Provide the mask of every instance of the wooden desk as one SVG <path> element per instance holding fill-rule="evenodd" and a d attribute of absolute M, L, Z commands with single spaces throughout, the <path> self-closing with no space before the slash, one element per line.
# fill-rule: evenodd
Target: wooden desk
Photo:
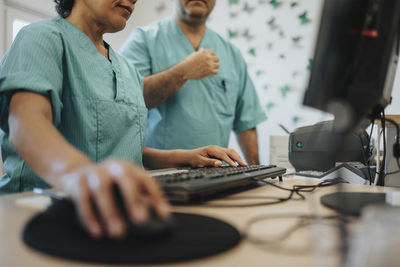
<path fill-rule="evenodd" d="M 21 233 L 24 225 L 35 213 L 35 211 L 15 206 L 15 201 L 20 198 L 32 196 L 32 192 L 10 195 L 0 197 L 0 267 L 55 267 L 78 266 L 102 266 L 69 261 L 41 254 L 25 246 L 21 238 Z M 315 260 L 323 260 L 325 266 L 334 266 L 327 263 L 337 261 L 337 253 L 326 253 L 319 258 L 309 250 L 304 253 L 291 253 L 287 251 L 274 248 L 262 249 L 245 240 L 235 248 L 222 254 L 194 261 L 174 264 L 167 266 L 204 266 L 211 267 L 216 266 L 221 267 L 286 266 L 306 267 L 315 266 Z M 268 206 L 245 208 L 216 208 L 196 206 L 174 207 L 175 211 L 208 215 L 226 221 L 241 230 L 249 219 L 257 215 L 268 214 L 290 214 L 295 213 L 329 215 L 334 213 L 320 204 L 319 197 L 324 194 L 335 191 L 334 187 L 319 188 L 313 193 L 304 194 L 308 198 L 304 201 L 289 201 L 284 203 Z M 289 246 L 306 246 L 312 244 L 318 238 L 323 239 L 325 243 L 330 243 L 329 238 L 314 236 L 314 240 L 308 228 L 298 232 L 286 242 Z M 268 185 L 240 193 L 234 196 L 265 196 L 286 197 L 289 193 Z M 385 188 L 359 185 L 344 185 L 347 191 L 384 192 Z M 277 183 L 282 186 L 289 187 L 295 184 L 314 184 L 318 182 L 311 180 L 297 180 L 286 178 L 283 182 Z M 273 221 L 268 228 L 274 232 L 285 229 L 288 221 Z"/>

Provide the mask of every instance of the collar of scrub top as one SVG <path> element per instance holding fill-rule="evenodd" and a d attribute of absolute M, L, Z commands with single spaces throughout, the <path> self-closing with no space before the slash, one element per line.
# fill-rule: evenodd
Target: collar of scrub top
<path fill-rule="evenodd" d="M 80 29 L 73 24 L 62 18 L 58 17 L 56 20 L 64 26 L 68 30 L 64 33 L 71 35 L 79 41 L 78 43 L 80 47 L 86 50 L 94 56 L 99 58 L 99 64 L 101 61 L 102 67 L 103 65 L 107 72 L 110 68 L 114 72 L 116 76 L 117 86 L 117 94 L 115 100 L 123 102 L 125 98 L 125 90 L 123 77 L 121 77 L 121 72 L 118 60 L 116 55 L 113 49 L 108 43 L 104 41 L 105 46 L 108 50 L 108 54 L 110 61 L 108 60 L 101 54 L 99 52 L 90 38 Z"/>
<path fill-rule="evenodd" d="M 186 50 L 191 53 L 195 52 L 195 51 L 192 45 L 187 37 L 182 30 L 178 24 L 175 19 L 170 19 L 170 24 L 173 30 L 173 32 L 181 41 L 181 42 Z M 199 49 L 203 48 L 204 49 L 210 49 L 207 47 L 207 43 L 209 32 L 208 26 L 207 28 L 206 26 L 206 30 L 202 40 L 200 44 Z"/>

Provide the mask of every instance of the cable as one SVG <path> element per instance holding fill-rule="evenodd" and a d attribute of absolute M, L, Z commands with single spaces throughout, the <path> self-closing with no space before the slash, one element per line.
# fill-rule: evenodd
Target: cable
<path fill-rule="evenodd" d="M 372 176 L 370 166 L 370 158 L 367 159 L 367 151 L 366 153 L 364 145 L 361 135 L 358 135 L 358 136 L 360 140 L 362 151 L 362 153 L 364 161 L 367 165 L 368 174 L 369 178 L 369 185 L 373 184 L 372 183 Z M 370 146 L 370 142 L 373 129 L 374 125 L 373 120 L 372 122 L 371 131 L 368 139 L 367 148 L 371 147 Z"/>
<path fill-rule="evenodd" d="M 341 179 L 332 179 L 326 180 L 321 182 L 316 185 L 295 185 L 291 188 L 287 188 L 274 184 L 276 183 L 269 182 L 265 180 L 256 180 L 264 183 L 285 191 L 289 191 L 290 192 L 288 196 L 283 198 L 275 197 L 262 196 L 250 197 L 239 197 L 241 196 L 233 197 L 228 197 L 223 200 L 230 200 L 253 199 L 271 199 L 275 201 L 270 201 L 254 203 L 244 204 L 223 204 L 204 202 L 199 202 L 203 207 L 224 208 L 235 208 L 254 207 L 272 205 L 279 204 L 291 200 L 304 200 L 307 198 L 301 193 L 308 193 L 312 192 L 318 188 L 323 187 L 331 186 L 340 183 L 345 182 Z M 300 198 L 292 198 L 296 194 Z"/>
<path fill-rule="evenodd" d="M 386 124 L 385 119 L 386 121 L 384 109 L 382 109 L 380 118 L 381 122 L 382 131 L 383 145 L 383 158 L 382 163 L 380 167 L 378 180 L 378 184 L 379 186 L 383 186 L 384 184 L 385 175 L 386 159 L 386 151 L 387 153 L 386 146 Z"/>
<path fill-rule="evenodd" d="M 340 215 L 323 216 L 310 214 L 265 214 L 263 215 L 256 216 L 247 221 L 242 231 L 242 238 L 257 246 L 268 246 L 268 250 L 272 246 L 276 246 L 288 239 L 297 231 L 301 229 L 312 225 L 317 222 L 329 222 L 333 221 L 333 223 L 326 223 L 324 224 L 336 227 L 340 227 Z M 274 238 L 263 236 L 262 237 L 259 233 L 255 236 L 251 235 L 251 229 L 254 225 L 258 223 L 278 219 L 298 219 L 299 221 L 293 225 L 289 227 L 279 234 L 274 233 Z M 352 218 L 347 216 L 344 220 L 345 224 L 351 222 Z"/>

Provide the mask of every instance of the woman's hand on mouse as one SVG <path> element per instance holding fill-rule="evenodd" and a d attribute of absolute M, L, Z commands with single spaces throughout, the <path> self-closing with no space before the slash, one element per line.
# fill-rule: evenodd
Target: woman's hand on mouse
<path fill-rule="evenodd" d="M 170 209 L 168 204 L 164 197 L 162 192 L 155 180 L 145 171 L 131 162 L 122 160 L 109 159 L 99 164 L 91 164 L 62 176 L 62 189 L 72 198 L 76 205 L 80 216 L 85 226 L 93 237 L 100 237 L 105 233 L 111 237 L 116 238 L 122 237 L 125 234 L 126 226 L 117 208 L 113 195 L 112 187 L 115 183 L 119 188 L 131 219 L 134 223 L 143 223 L 148 219 L 150 205 L 154 207 L 155 212 L 162 218 L 168 217 Z"/>

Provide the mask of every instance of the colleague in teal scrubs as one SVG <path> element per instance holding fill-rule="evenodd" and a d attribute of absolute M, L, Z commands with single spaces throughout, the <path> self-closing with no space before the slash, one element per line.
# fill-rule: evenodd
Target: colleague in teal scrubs
<path fill-rule="evenodd" d="M 149 110 L 146 146 L 162 149 L 174 149 L 179 147 L 191 149 L 211 144 L 227 147 L 232 128 L 237 135 L 239 143 L 249 164 L 259 164 L 256 125 L 266 119 L 253 84 L 248 74 L 246 64 L 239 50 L 215 32 L 206 27 L 206 21 L 215 5 L 215 0 L 192 1 L 186 0 L 174 0 L 175 6 L 175 17 L 165 19 L 146 26 L 136 28 L 122 47 L 121 53 L 132 61 L 144 79 L 144 94 L 146 104 Z"/>
<path fill-rule="evenodd" d="M 158 168 L 184 166 L 220 166 L 223 160 L 234 166 L 236 162 L 245 165 L 236 152 L 214 146 L 205 147 L 195 150 L 175 150 L 163 151 L 144 147 L 147 121 L 147 111 L 143 97 L 142 82 L 135 67 L 103 41 L 103 33 L 123 30 L 135 6 L 136 0 L 55 0 L 60 17 L 32 24 L 22 29 L 0 64 L 0 127 L 3 131 L 2 146 L 5 174 L 0 180 L 0 193 L 25 191 L 37 187 L 55 186 L 64 191 L 76 202 L 81 217 L 92 235 L 99 236 L 105 233 L 112 237 L 121 237 L 125 231 L 125 226 L 115 206 L 112 194 L 113 183 L 119 186 L 133 221 L 139 223 L 147 221 L 150 204 L 162 218 L 169 215 L 169 207 L 154 179 L 141 167 L 142 163 L 149 168 Z M 95 203 L 101 216 L 95 216 L 91 201 Z"/>

